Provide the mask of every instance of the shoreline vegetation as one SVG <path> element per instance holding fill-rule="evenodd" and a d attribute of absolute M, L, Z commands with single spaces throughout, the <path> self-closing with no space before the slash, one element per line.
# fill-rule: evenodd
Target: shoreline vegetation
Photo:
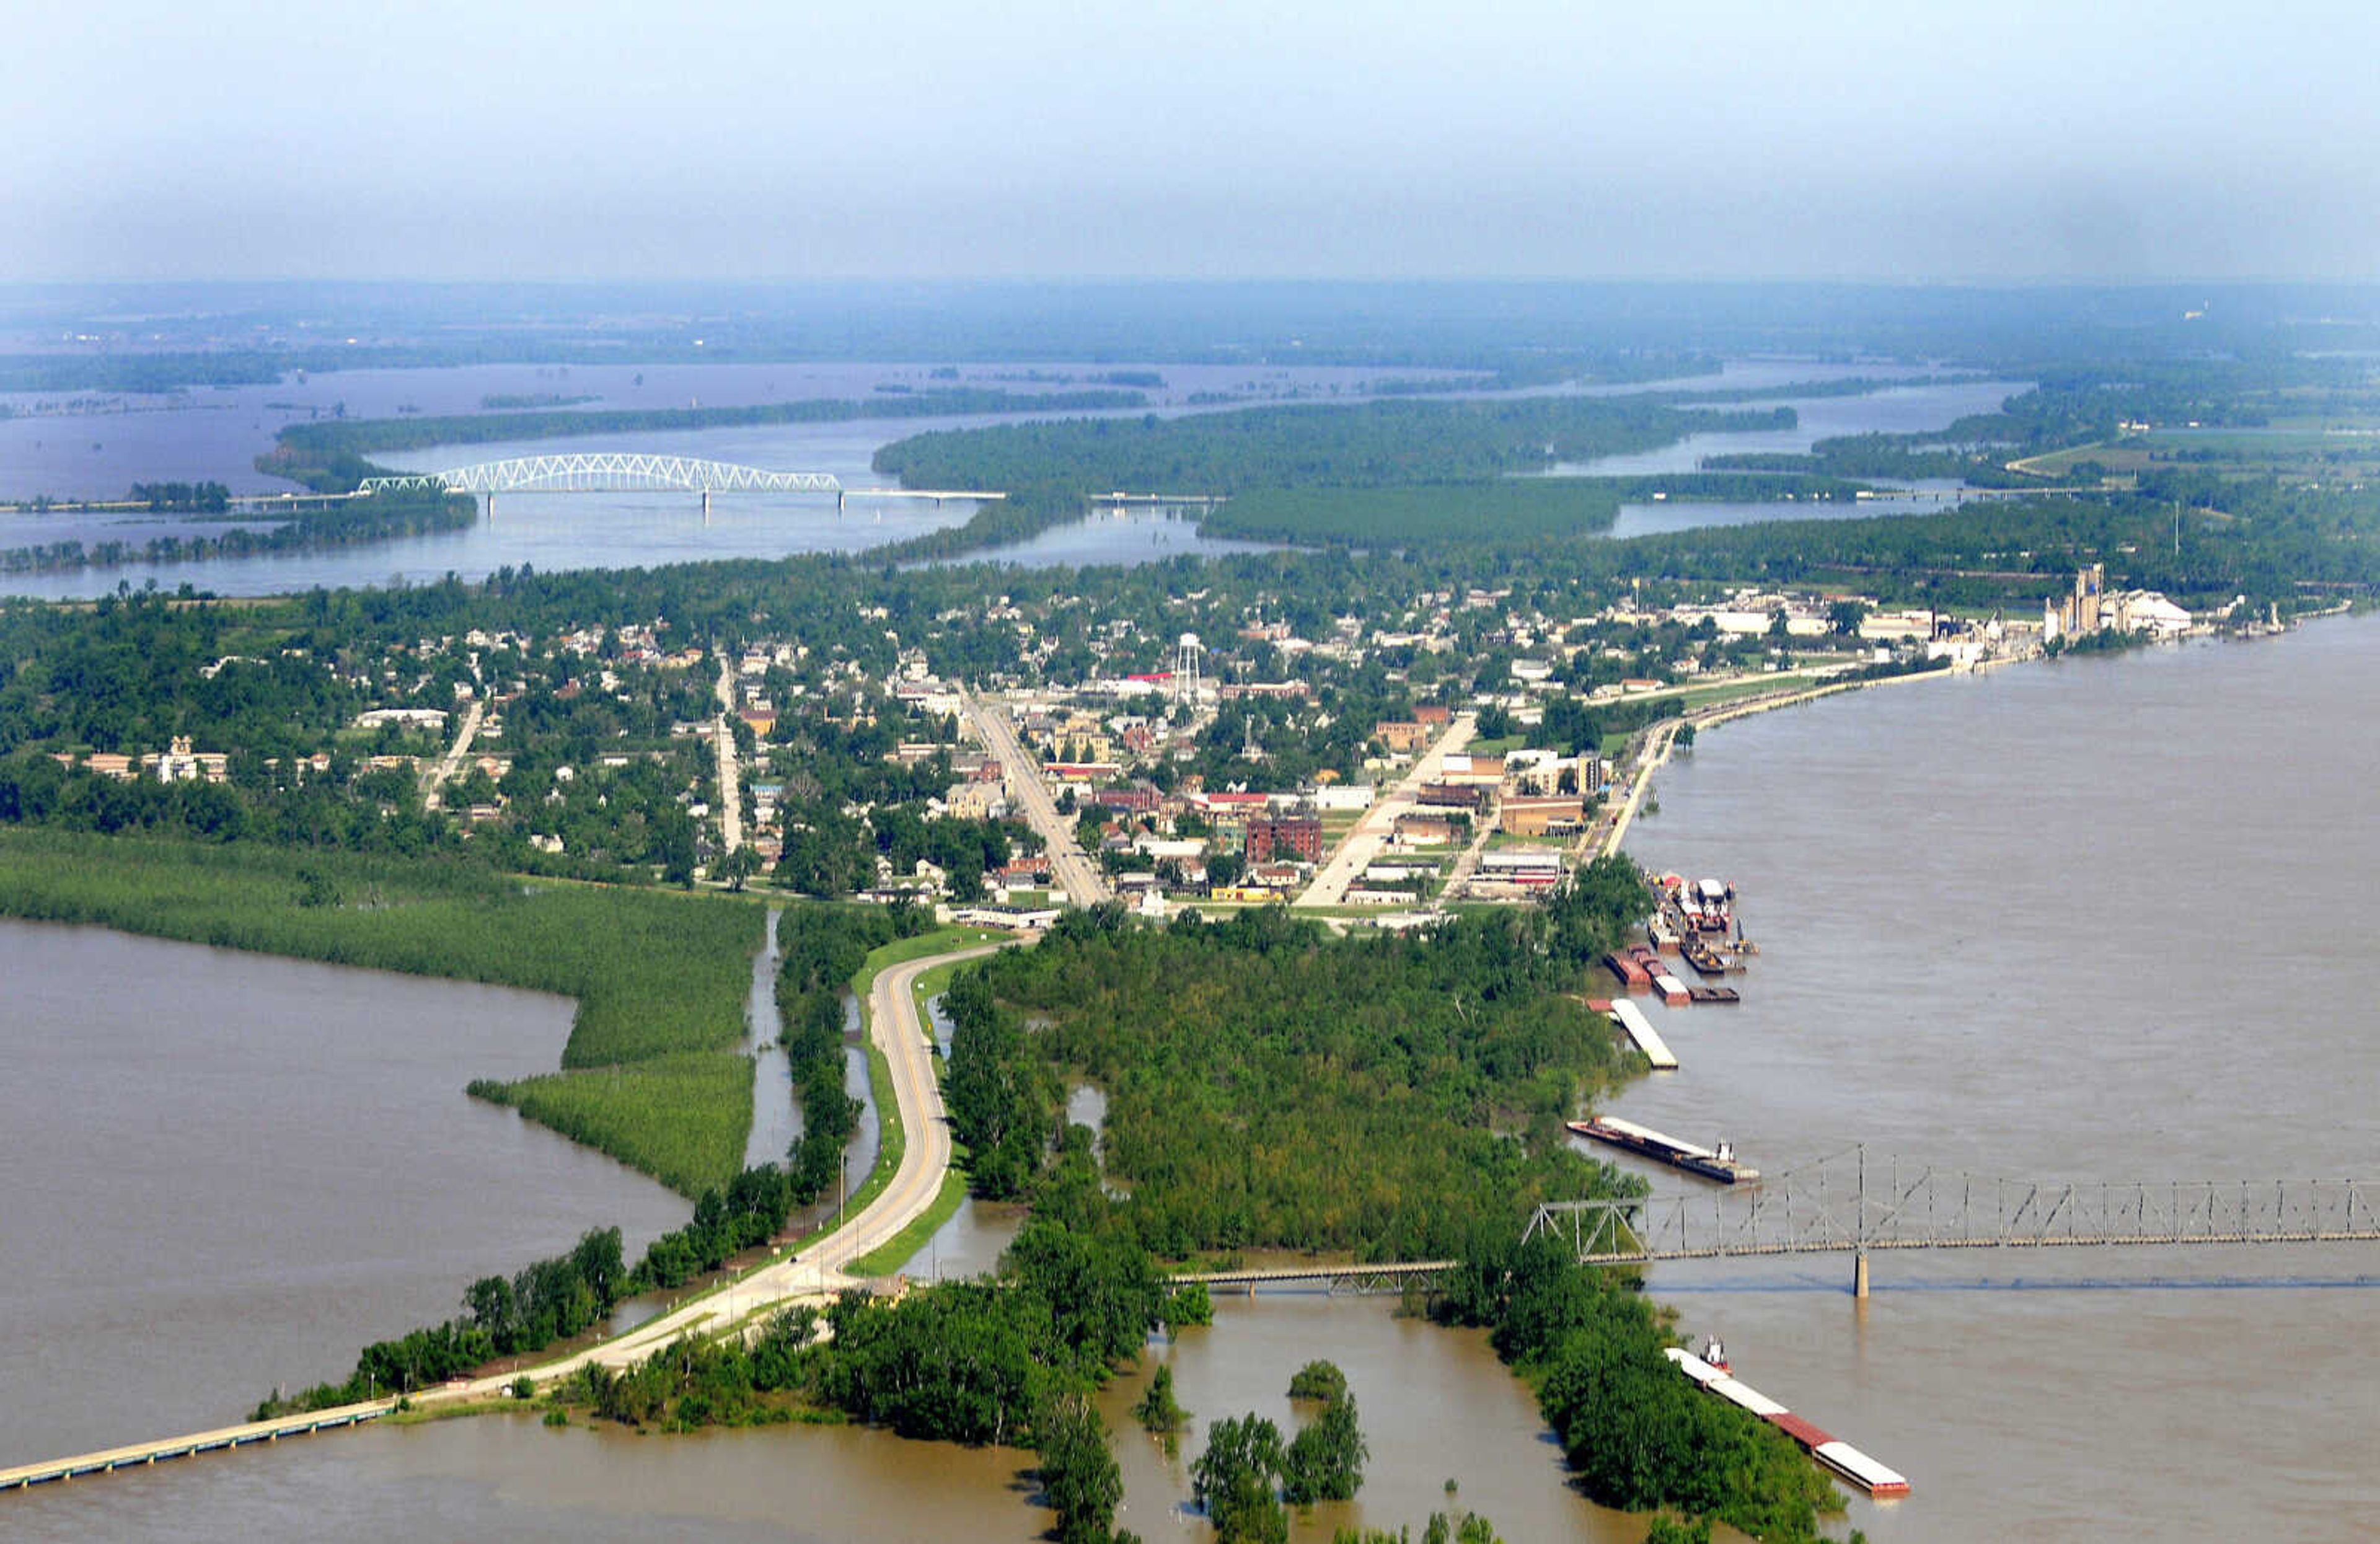
<path fill-rule="evenodd" d="M 751 960 L 766 927 L 762 907 L 742 900 L 522 881 L 463 862 L 390 858 L 241 844 L 216 845 L 17 827 L 0 829 L 0 916 L 107 926 L 129 932 L 292 957 L 554 992 L 577 1001 L 560 1071 L 509 1083 L 474 1082 L 468 1092 L 515 1108 L 692 1198 L 738 1173 L 750 1119 L 751 1063 L 739 1050 Z"/>
<path fill-rule="evenodd" d="M 578 1005 L 557 1072 L 472 1089 L 647 1170 L 694 1199 L 693 1218 L 627 1266 L 615 1230 L 465 1292 L 461 1316 L 364 1349 L 349 1380 L 299 1395 L 305 1408 L 582 1342 L 626 1292 L 704 1281 L 773 1242 L 839 1167 L 851 1127 L 842 991 L 941 938 L 906 911 L 787 905 L 777 995 L 808 1134 L 783 1163 L 741 1168 L 752 1102 L 742 1022 L 764 915 L 756 902 L 523 878 L 492 773 L 466 773 L 454 799 L 492 811 L 471 832 L 429 819 L 408 770 L 390 767 L 370 804 L 334 796 L 337 779 L 241 782 L 241 758 L 291 764 L 350 729 L 377 676 L 300 665 L 382 643 L 502 633 L 638 627 L 657 653 L 794 644 L 820 662 L 760 685 L 820 710 L 771 737 L 797 752 L 779 884 L 844 894 L 926 857 L 975 889 L 1007 853 L 998 826 L 959 832 L 969 852 L 935 852 L 917 805 L 953 786 L 949 760 L 900 760 L 912 715 L 863 687 L 917 662 L 949 681 L 1014 673 L 1028 604 L 1048 681 L 1149 669 L 1179 620 L 1250 644 L 1238 682 L 1294 675 L 1250 617 L 1310 642 L 1350 614 L 1345 675 L 1314 675 L 1345 769 L 1361 764 L 1366 724 L 1506 690 L 1524 652 L 1560 687 L 1544 710 L 1573 748 L 1655 724 L 1687 700 L 1585 709 L 1596 687 L 1685 659 L 1754 670 L 1716 634 L 1655 648 L 1662 608 L 1745 587 L 1845 588 L 1913 608 L 2035 609 L 2094 563 L 2116 584 L 2294 615 L 2380 579 L 2355 445 L 2313 479 L 2217 444 L 2131 444 L 2133 414 L 2242 426 L 2265 407 L 2207 393 L 2345 391 L 2327 364 L 2137 366 L 2041 370 L 2042 386 L 1940 434 L 1864 437 L 1635 490 L 1855 490 L 1859 480 L 2028 465 L 2093 491 L 1933 515 L 1712 528 L 1614 544 L 1596 534 L 1621 491 L 1519 476 L 1719 422 L 1775 428 L 1777 413 L 1716 414 L 1625 398 L 1383 403 L 939 432 L 886 447 L 902 479 L 1016 487 L 1014 501 L 927 543 L 1051 522 L 1108 487 L 1229 492 L 1244 519 L 1325 544 L 1322 551 L 1001 580 L 1009 618 L 987 622 L 979 572 L 901 573 L 901 547 L 864 554 L 305 596 L 248 612 L 256 648 L 216 699 L 283 672 L 314 694 L 200 702 L 188 680 L 235 656 L 218 609 L 140 601 L 0 614 L 12 670 L 0 803 L 11 821 L 210 830 L 217 845 L 41 829 L 0 831 L 0 913 L 571 993 Z M 1642 1065 L 1572 994 L 1649 906 L 1640 874 L 1614 850 L 1531 907 L 1464 909 L 1419 933 L 1340 936 L 1277 907 L 1149 927 L 1113 904 L 1065 913 L 1037 945 L 947 970 L 945 1094 L 966 1189 L 1030 1211 L 992 1277 L 773 1313 L 617 1368 L 591 1367 L 516 1397 L 644 1429 L 855 1419 L 922 1439 L 1031 1444 L 1063 1539 L 1110 1540 L 1121 1481 L 1090 1393 L 1212 1305 L 1165 1270 L 1261 1251 L 1462 1261 L 1421 1309 L 1489 1332 L 1594 1500 L 1633 1509 L 1672 1507 L 1768 1538 L 1808 1541 L 1842 1498 L 1789 1442 L 1677 1379 L 1659 1354 L 1675 1331 L 1634 1273 L 1589 1270 L 1520 1229 L 1534 1200 L 1641 1195 L 1641 1184 L 1572 1147 L 1562 1123 Z M 594 803 L 603 748 L 632 742 L 592 833 L 651 825 L 670 835 L 668 877 L 693 883 L 702 761 L 670 729 L 711 718 L 706 653 L 648 682 L 602 636 L 578 652 L 506 658 L 510 796 L 533 812 Z M 1310 773 L 1293 722 L 1234 702 L 1189 751 L 1207 784 Z M 138 751 L 230 723 L 227 784 L 125 780 L 55 761 Z M 1211 1447 L 1202 1471 L 1266 1532 L 1291 1482 L 1258 1431 L 1227 1488 Z M 884 1140 L 854 1202 L 880 1194 L 906 1146 L 882 1052 L 868 1047 Z M 422 644 L 406 668 L 443 711 L 482 687 L 478 671 Z M 1378 641 L 1380 614 L 1424 619 L 1453 654 Z M 1107 1099 L 1099 1134 L 1065 1120 L 1063 1089 L 1087 1082 Z M 1687 728 L 1870 682 L 1713 707 Z M 612 853 L 572 828 L 566 861 L 596 873 Z M 420 839 L 412 859 L 329 848 Z M 358 461 L 356 442 L 322 439 L 308 453 Z M 1922 675 L 1914 649 L 1868 679 Z"/>
<path fill-rule="evenodd" d="M 1011 413 L 1120 411 L 1144 407 L 1148 397 L 1137 390 L 1106 389 L 1026 393 L 974 388 L 940 387 L 917 393 L 879 395 L 863 400 L 824 398 L 733 407 L 601 410 L 564 409 L 390 419 L 312 420 L 287 425 L 276 435 L 274 447 L 256 457 L 256 469 L 321 492 L 350 492 L 365 477 L 393 473 L 368 459 L 376 453 L 527 440 L 785 424 Z"/>
<path fill-rule="evenodd" d="M 375 543 L 468 529 L 476 519 L 476 504 L 468 497 L 403 490 L 314 509 L 294 509 L 260 530 L 237 524 L 216 534 L 164 535 L 139 542 L 113 539 L 90 543 L 75 539 L 0 550 L 0 575 L 49 574 L 142 564 L 167 565 L 270 556 Z"/>

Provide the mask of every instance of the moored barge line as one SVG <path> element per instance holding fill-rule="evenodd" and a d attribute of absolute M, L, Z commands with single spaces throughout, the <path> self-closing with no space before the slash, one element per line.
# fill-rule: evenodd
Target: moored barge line
<path fill-rule="evenodd" d="M 1722 1142 L 1716 1150 L 1679 1140 L 1649 1127 L 1614 1116 L 1604 1116 L 1585 1121 L 1565 1123 L 1572 1132 L 1662 1162 L 1715 1182 L 1730 1185 L 1757 1180 L 1760 1171 L 1737 1161 L 1730 1145 Z"/>
<path fill-rule="evenodd" d="M 1730 1401 L 1787 1434 L 1829 1470 L 1879 1501 L 1906 1496 L 1911 1489 L 1906 1477 L 1852 1445 L 1835 1437 L 1718 1368 L 1681 1348 L 1665 1348 L 1665 1355 L 1683 1374 L 1706 1392 Z"/>
<path fill-rule="evenodd" d="M 1597 1000 L 1589 1003 L 1590 1009 L 1599 1008 L 1625 1033 L 1655 1070 L 1677 1070 L 1679 1063 L 1645 1015 L 1633 1003 L 1621 999 L 1608 1003 Z"/>

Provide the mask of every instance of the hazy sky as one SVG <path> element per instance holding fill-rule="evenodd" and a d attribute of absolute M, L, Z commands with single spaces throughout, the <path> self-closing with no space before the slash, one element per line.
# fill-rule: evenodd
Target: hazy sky
<path fill-rule="evenodd" d="M 233 4 L 12 1 L 0 21 L 12 66 L 0 108 L 0 280 L 222 277 L 1415 276 L 2001 278 L 2216 276 L 2380 280 L 2380 5 L 2314 4 L 1707 0 L 1356 5 L 1293 0 L 716 4 L 695 0 Z"/>

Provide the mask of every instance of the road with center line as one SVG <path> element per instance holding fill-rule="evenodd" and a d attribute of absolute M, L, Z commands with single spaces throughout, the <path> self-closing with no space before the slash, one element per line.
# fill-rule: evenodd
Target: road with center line
<path fill-rule="evenodd" d="M 768 1310 L 804 1302 L 821 1302 L 859 1283 L 847 1267 L 892 1241 L 932 1205 L 952 1165 L 952 1139 L 934 1064 L 934 1041 L 919 1015 L 912 986 L 922 974 L 942 964 L 990 954 L 1004 945 L 987 943 L 887 967 L 876 976 L 869 997 L 870 1035 L 889 1064 L 904 1144 L 901 1160 L 886 1187 L 834 1233 L 797 1254 L 789 1254 L 725 1286 L 685 1303 L 618 1337 L 551 1361 L 412 1393 L 413 1404 L 423 1406 L 500 1398 L 522 1372 L 544 1385 L 589 1363 L 617 1368 L 643 1359 L 684 1335 L 721 1334 Z M 180 1437 L 159 1439 L 67 1458 L 0 1469 L 0 1490 L 71 1475 L 100 1473 L 192 1452 L 233 1447 L 379 1417 L 395 1408 L 396 1399 L 386 1398 Z"/>

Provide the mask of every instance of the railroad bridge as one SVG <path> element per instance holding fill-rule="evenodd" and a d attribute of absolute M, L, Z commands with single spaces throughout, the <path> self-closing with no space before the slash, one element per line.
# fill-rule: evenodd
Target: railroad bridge
<path fill-rule="evenodd" d="M 847 489 L 830 472 L 775 470 L 673 455 L 630 452 L 583 452 L 504 458 L 440 471 L 370 477 L 359 483 L 358 494 L 407 490 L 437 490 L 484 496 L 492 517 L 496 493 L 522 492 L 699 492 L 707 517 L 712 492 L 833 493 L 840 512 L 847 497 L 929 499 L 938 504 L 947 499 L 998 500 L 1004 492 L 975 490 Z"/>

